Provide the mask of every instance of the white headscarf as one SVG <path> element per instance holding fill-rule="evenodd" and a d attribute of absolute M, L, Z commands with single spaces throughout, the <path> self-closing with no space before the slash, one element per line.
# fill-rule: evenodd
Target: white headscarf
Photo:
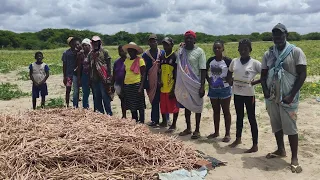
<path fill-rule="evenodd" d="M 91 40 L 87 38 L 85 38 L 84 40 L 83 38 L 82 44 L 86 44 L 90 45 L 91 48 Z"/>

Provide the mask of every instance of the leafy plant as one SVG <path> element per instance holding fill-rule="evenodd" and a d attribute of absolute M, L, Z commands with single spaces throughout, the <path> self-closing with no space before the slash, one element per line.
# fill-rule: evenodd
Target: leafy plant
<path fill-rule="evenodd" d="M 64 107 L 64 99 L 61 97 L 57 97 L 59 98 L 51 98 L 46 101 L 45 109 L 46 108 L 60 108 Z M 37 109 L 40 109 L 41 107 L 42 106 L 38 106 Z"/>
<path fill-rule="evenodd" d="M 10 100 L 16 98 L 25 97 L 23 96 L 27 96 L 30 94 L 28 93 L 23 92 L 17 87 L 19 86 L 15 84 L 5 83 L 1 83 L 0 88 L 0 100 Z"/>

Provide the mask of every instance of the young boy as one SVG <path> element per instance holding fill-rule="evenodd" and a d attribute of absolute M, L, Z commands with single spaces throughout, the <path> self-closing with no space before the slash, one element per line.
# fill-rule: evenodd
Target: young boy
<path fill-rule="evenodd" d="M 174 90 L 176 75 L 177 66 L 176 61 L 176 55 L 173 50 L 173 46 L 174 44 L 172 38 L 168 37 L 166 37 L 162 42 L 165 52 L 160 58 L 160 106 L 163 122 L 159 125 L 163 127 L 168 127 L 168 123 L 167 114 L 171 113 L 175 114 L 173 116 L 173 122 L 167 132 L 171 132 L 175 130 L 176 128 L 176 123 L 178 116 L 179 112 L 179 108 L 177 106 L 177 101 L 174 94 Z"/>
<path fill-rule="evenodd" d="M 121 102 L 122 115 L 123 116 L 121 117 L 126 119 L 126 111 L 125 102 L 123 94 L 123 89 L 125 74 L 125 67 L 124 63 L 127 57 L 127 53 L 122 49 L 122 45 L 119 45 L 118 48 L 118 53 L 120 57 L 119 59 L 114 62 L 113 70 L 112 83 L 114 86 L 115 91 L 119 97 Z"/>
<path fill-rule="evenodd" d="M 69 49 L 64 52 L 62 56 L 63 66 L 63 78 L 64 76 L 63 82 L 66 87 L 66 92 L 65 99 L 67 107 L 69 107 L 69 103 L 70 95 L 72 85 L 73 83 L 73 105 L 74 107 L 78 107 L 79 95 L 79 88 L 77 84 L 77 59 L 76 61 L 77 52 L 81 49 L 80 44 L 81 46 L 81 40 L 78 38 L 69 37 L 67 41 L 70 47 Z"/>
<path fill-rule="evenodd" d="M 29 76 L 33 83 L 32 88 L 32 97 L 33 109 L 36 109 L 36 99 L 39 98 L 39 92 L 41 95 L 41 107 L 44 108 L 45 104 L 45 96 L 49 94 L 48 93 L 46 81 L 48 79 L 49 75 L 49 68 L 46 64 L 42 62 L 43 58 L 44 58 L 42 52 L 36 52 L 35 55 L 36 62 L 30 64 L 29 69 Z"/>

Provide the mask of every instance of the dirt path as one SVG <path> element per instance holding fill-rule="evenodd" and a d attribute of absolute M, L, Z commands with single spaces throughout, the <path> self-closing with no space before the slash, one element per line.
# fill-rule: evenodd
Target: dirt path
<path fill-rule="evenodd" d="M 264 157 L 267 153 L 275 150 L 276 144 L 273 134 L 272 134 L 268 116 L 266 112 L 264 102 L 257 98 L 256 109 L 256 114 L 259 127 L 259 152 L 252 154 L 242 154 L 246 149 L 251 147 L 251 137 L 250 126 L 246 118 L 243 133 L 243 144 L 236 148 L 232 149 L 227 146 L 228 144 L 221 142 L 224 132 L 224 124 L 222 120 L 220 130 L 220 137 L 215 140 L 206 140 L 206 136 L 213 132 L 212 108 L 207 97 L 205 101 L 200 130 L 201 130 L 202 138 L 198 140 L 192 140 L 188 137 L 180 138 L 186 143 L 191 145 L 207 154 L 220 160 L 228 162 L 227 166 L 211 170 L 206 179 L 224 180 L 245 179 L 275 180 L 290 179 L 297 179 L 316 180 L 320 179 L 320 104 L 313 99 L 307 99 L 301 102 L 299 112 L 298 127 L 300 131 L 299 152 L 299 159 L 303 169 L 303 173 L 299 174 L 292 174 L 288 168 L 291 154 L 287 138 L 285 138 L 286 148 L 288 157 L 281 159 L 276 159 L 268 160 Z M 31 97 L 27 97 L 8 101 L 0 101 L 0 112 L 4 113 L 8 112 L 13 113 L 20 111 L 31 110 Z M 49 98 L 64 96 L 64 88 L 62 85 L 62 79 L 61 75 L 54 75 L 49 77 L 48 84 Z M 18 84 L 23 91 L 30 92 L 31 88 L 31 81 L 17 81 L 14 72 L 4 75 L 0 73 L 0 78 L 2 82 L 10 82 Z M 185 128 L 184 115 L 184 111 L 181 109 L 178 121 L 178 130 L 175 135 Z M 235 137 L 235 110 L 232 102 L 231 106 L 232 122 L 231 135 L 233 141 Z M 121 112 L 119 99 L 116 97 L 112 104 L 113 113 L 119 116 Z M 150 121 L 150 105 L 148 102 L 146 113 L 146 122 Z M 165 130 L 153 130 L 155 133 L 161 133 Z M 320 78 L 310 78 L 310 80 L 319 80 Z M 90 97 L 90 102 L 92 106 L 92 100 Z M 223 115 L 220 119 L 223 120 Z"/>

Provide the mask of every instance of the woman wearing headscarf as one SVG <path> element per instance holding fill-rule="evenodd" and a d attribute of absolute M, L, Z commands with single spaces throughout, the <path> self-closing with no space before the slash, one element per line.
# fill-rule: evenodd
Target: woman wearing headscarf
<path fill-rule="evenodd" d="M 78 66 L 77 73 L 77 78 L 79 87 L 82 87 L 83 96 L 82 100 L 83 104 L 83 108 L 88 109 L 89 107 L 89 98 L 90 90 L 89 81 L 90 63 L 88 57 L 89 54 L 91 50 L 91 40 L 87 38 L 86 38 L 82 41 L 81 46 L 82 44 L 82 50 L 79 51 L 77 55 L 77 68 Z"/>
<path fill-rule="evenodd" d="M 112 100 L 112 94 L 110 90 L 111 82 L 111 58 L 108 54 L 108 52 L 102 49 L 102 42 L 99 36 L 93 36 L 91 40 L 92 46 L 92 50 L 89 54 L 88 57 L 90 64 L 90 80 L 92 84 L 94 99 L 94 110 L 103 113 L 107 113 L 108 115 L 112 115 L 111 105 L 110 103 Z"/>

